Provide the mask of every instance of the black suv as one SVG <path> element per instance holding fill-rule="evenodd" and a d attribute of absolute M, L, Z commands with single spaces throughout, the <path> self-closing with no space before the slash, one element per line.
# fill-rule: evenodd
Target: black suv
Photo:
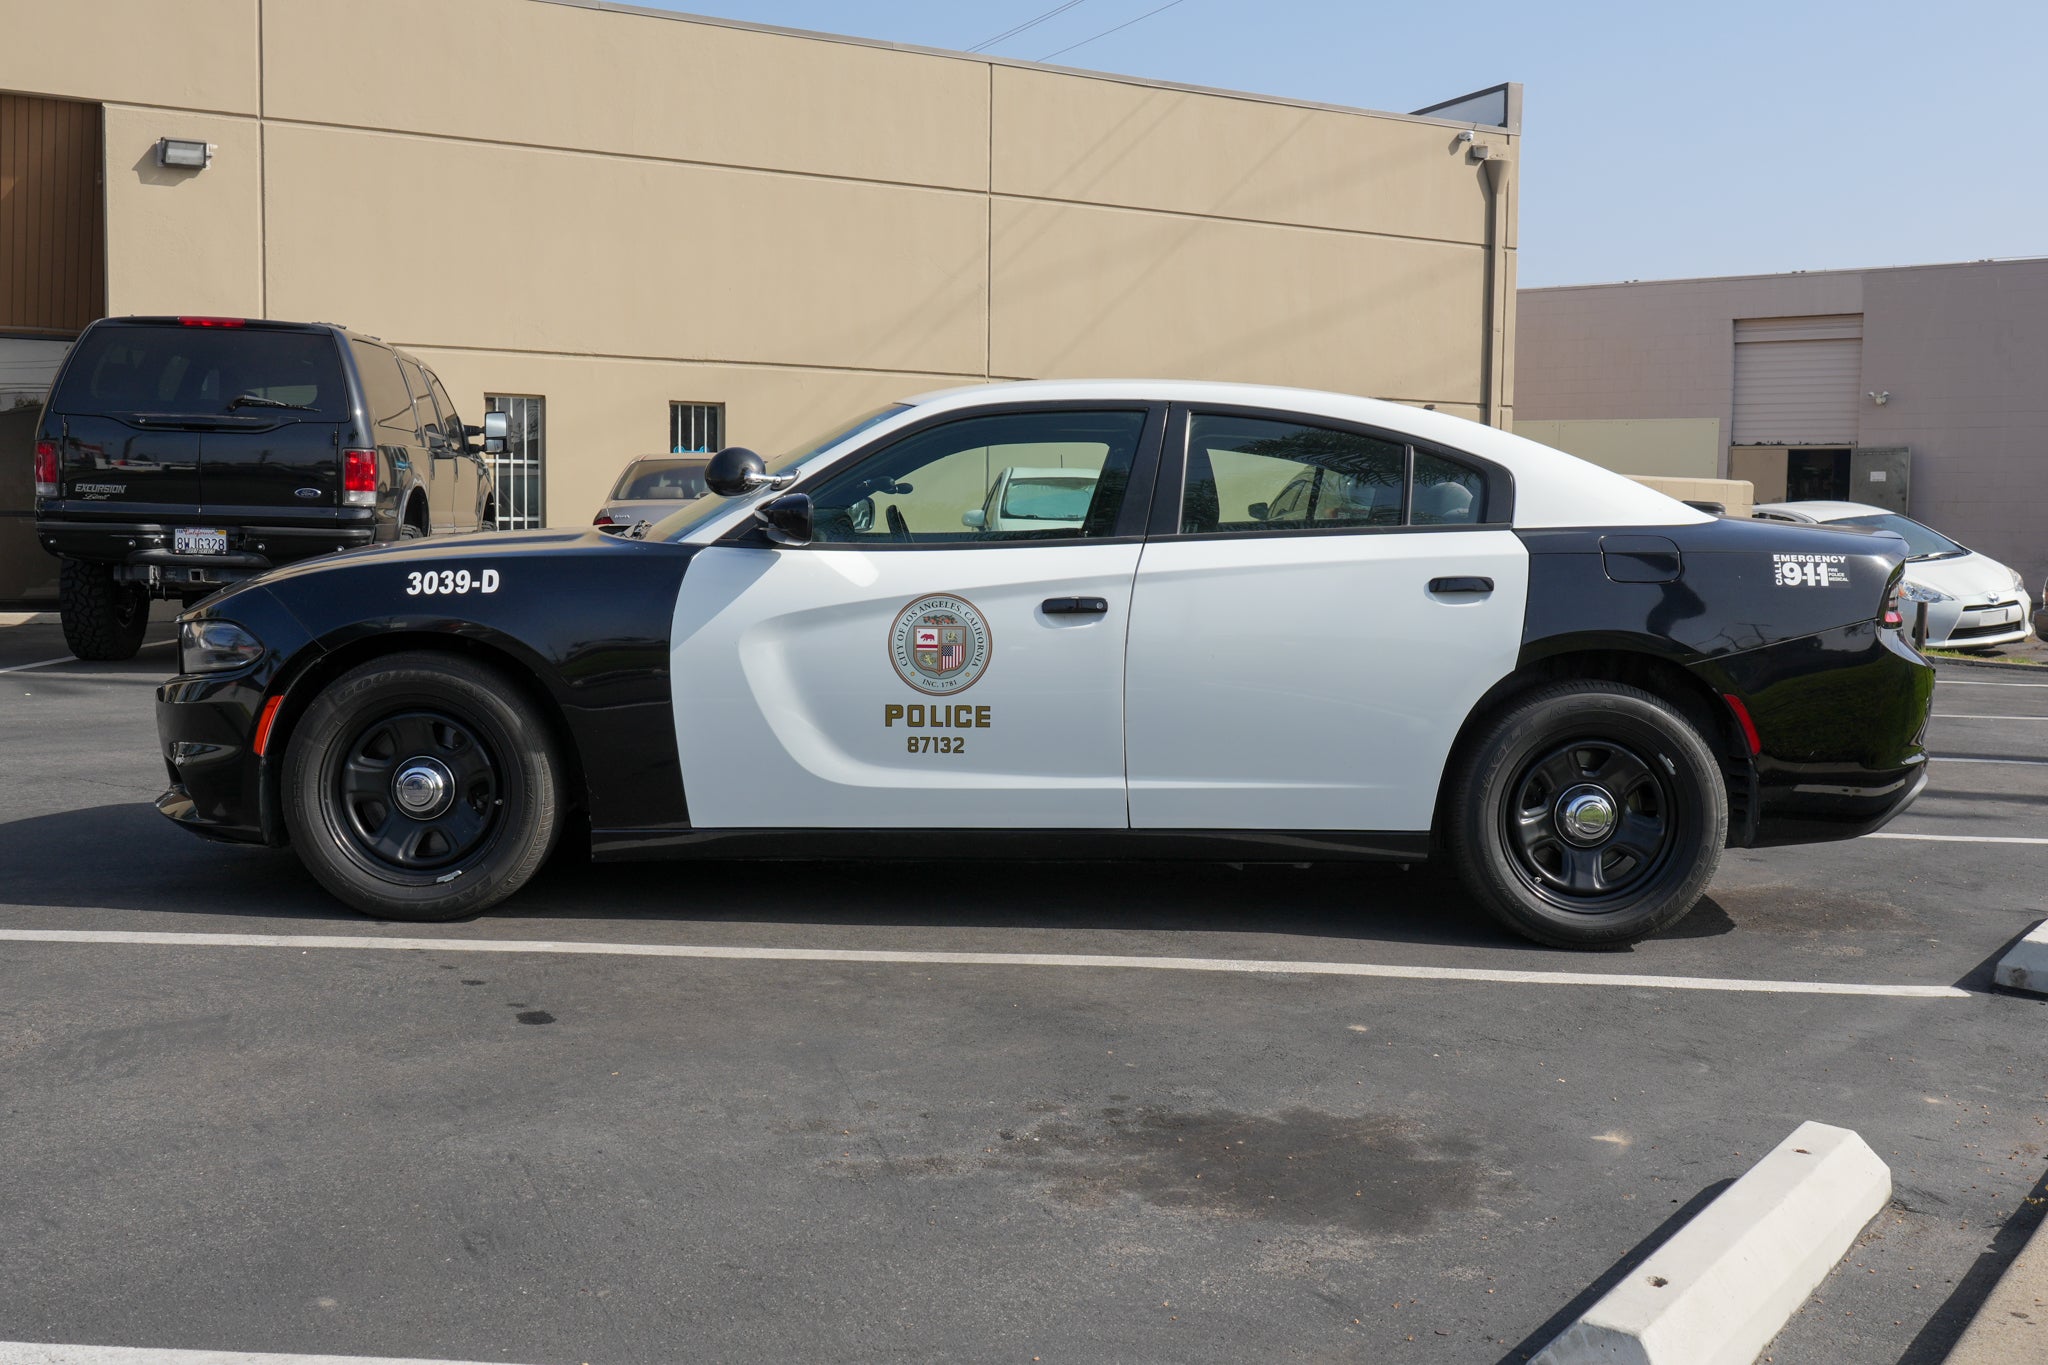
<path fill-rule="evenodd" d="M 333 325 L 202 317 L 130 317 L 99 320 L 82 334 L 63 364 L 41 417 L 35 444 L 35 527 L 42 547 L 60 558 L 61 615 L 67 644 L 81 659 L 125 659 L 140 647 L 151 597 L 191 600 L 282 563 L 381 541 L 492 528 L 495 517 L 493 478 L 470 438 L 487 434 L 484 452 L 502 450 L 504 417 L 493 414 L 484 428 L 463 426 L 440 381 L 417 360 L 376 340 Z"/>

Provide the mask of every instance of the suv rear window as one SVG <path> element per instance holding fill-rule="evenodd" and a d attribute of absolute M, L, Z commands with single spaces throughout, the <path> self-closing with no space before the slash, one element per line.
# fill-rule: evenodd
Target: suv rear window
<path fill-rule="evenodd" d="M 184 416 L 255 415 L 273 411 L 281 418 L 343 421 L 348 410 L 343 372 L 335 343 L 328 334 L 257 329 L 141 325 L 93 328 L 79 343 L 50 402 L 54 412 Z"/>

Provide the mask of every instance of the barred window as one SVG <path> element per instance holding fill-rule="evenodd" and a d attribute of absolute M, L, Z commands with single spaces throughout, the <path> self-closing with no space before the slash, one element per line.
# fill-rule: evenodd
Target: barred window
<path fill-rule="evenodd" d="M 671 403 L 671 454 L 712 453 L 722 447 L 724 440 L 724 404 L 698 403 L 676 401 Z"/>
<path fill-rule="evenodd" d="M 540 396 L 486 394 L 486 412 L 505 412 L 509 418 L 505 451 L 489 457 L 495 484 L 497 529 L 542 528 L 546 523 L 545 486 L 545 398 Z"/>

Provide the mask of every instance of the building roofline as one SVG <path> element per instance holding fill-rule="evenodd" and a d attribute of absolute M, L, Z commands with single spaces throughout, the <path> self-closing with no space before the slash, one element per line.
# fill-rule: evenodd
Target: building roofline
<path fill-rule="evenodd" d="M 1596 289 L 1634 288 L 1661 285 L 1731 283 L 1761 280 L 1784 280 L 1929 270 L 1958 269 L 2028 263 L 2048 262 L 2048 254 L 1918 264 L 1768 272 L 1761 273 L 1595 282 L 1522 288 L 1516 292 L 1524 294 Z"/>
<path fill-rule="evenodd" d="M 530 0 L 528 2 L 697 24 L 750 32 L 886 50 L 931 57 L 1079 77 L 1120 84 L 1441 127 L 1495 129 L 1517 138 L 1520 134 L 1517 118 L 1507 127 L 1218 88 L 1017 59 L 773 25 L 602 0 Z M 1509 110 L 1519 112 L 1519 83 L 1506 83 L 1513 93 Z"/>

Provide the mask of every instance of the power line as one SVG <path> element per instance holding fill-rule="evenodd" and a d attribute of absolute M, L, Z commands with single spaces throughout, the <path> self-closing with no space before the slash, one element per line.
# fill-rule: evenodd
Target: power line
<path fill-rule="evenodd" d="M 1067 0 L 1036 17 L 992 37 L 967 49 L 970 52 L 978 52 L 1017 35 L 1085 2 L 1085 0 Z"/>
<path fill-rule="evenodd" d="M 1131 20 L 1096 34 L 1091 37 L 1048 54 L 1037 60 L 1048 61 L 1115 33 L 1180 4 L 1184 0 L 1168 0 L 1168 2 L 1144 13 Z"/>

